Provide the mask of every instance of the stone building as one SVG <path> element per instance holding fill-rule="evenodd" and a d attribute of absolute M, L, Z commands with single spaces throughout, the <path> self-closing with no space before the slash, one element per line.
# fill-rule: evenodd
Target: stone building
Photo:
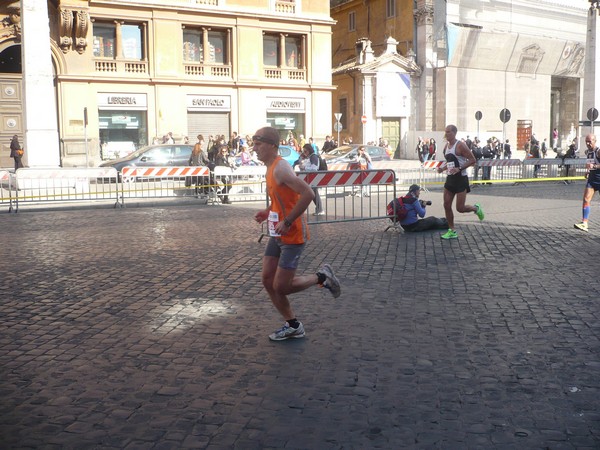
<path fill-rule="evenodd" d="M 25 140 L 27 166 L 45 165 L 51 160 L 62 166 L 98 165 L 102 160 L 121 156 L 172 132 L 177 142 L 187 136 L 193 144 L 198 134 L 251 134 L 259 127 L 270 124 L 281 130 L 282 138 L 290 131 L 320 140 L 331 131 L 331 26 L 329 4 L 322 0 L 48 0 L 46 11 L 37 0 L 24 0 L 0 4 L 0 118 L 0 167 L 11 167 L 7 149 L 13 133 Z M 43 114 L 56 116 L 58 144 L 44 147 L 28 139 L 37 119 L 31 102 L 26 102 L 28 68 L 45 64 L 52 68 L 53 90 L 43 105 Z M 49 41 L 42 29 L 28 28 L 35 21 L 20 17 L 22 3 L 26 15 L 49 18 Z M 33 36 L 42 48 L 47 45 L 48 62 L 44 56 L 33 62 L 29 57 L 35 49 L 26 38 Z"/>
<path fill-rule="evenodd" d="M 331 16 L 337 22 L 333 29 L 333 82 L 337 89 L 333 97 L 333 110 L 347 113 L 342 121 L 348 135 L 353 135 L 354 142 L 375 140 L 382 137 L 393 143 L 400 142 L 399 156 L 414 158 L 413 145 L 418 134 L 429 133 L 439 141 L 446 124 L 454 122 L 463 134 L 504 137 L 521 147 L 531 134 L 550 140 L 552 128 L 556 127 L 564 143 L 577 133 L 577 125 L 582 116 L 581 108 L 588 0 L 408 0 L 332 0 Z M 510 110 L 511 119 L 504 124 L 499 118 L 502 109 Z M 481 112 L 481 120 L 476 119 L 476 112 Z M 394 64 L 388 62 L 393 54 Z"/>

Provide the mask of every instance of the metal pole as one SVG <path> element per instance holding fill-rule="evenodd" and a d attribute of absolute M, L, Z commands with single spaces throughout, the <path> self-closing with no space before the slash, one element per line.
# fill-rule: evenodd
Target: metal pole
<path fill-rule="evenodd" d="M 89 154 L 88 149 L 87 128 L 88 120 L 87 111 L 87 107 L 85 107 L 84 110 L 84 140 L 86 159 L 86 168 L 90 167 L 89 166 Z"/>

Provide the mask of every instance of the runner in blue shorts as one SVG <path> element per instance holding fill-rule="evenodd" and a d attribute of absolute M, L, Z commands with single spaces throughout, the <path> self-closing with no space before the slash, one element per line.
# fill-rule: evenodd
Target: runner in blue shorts
<path fill-rule="evenodd" d="M 600 150 L 596 145 L 596 136 L 593 134 L 588 134 L 585 139 L 585 141 L 587 148 L 587 158 L 586 169 L 589 171 L 587 175 L 587 181 L 583 196 L 582 217 L 582 222 L 575 224 L 574 227 L 582 231 L 588 231 L 588 223 L 591 201 L 595 192 L 600 190 Z"/>

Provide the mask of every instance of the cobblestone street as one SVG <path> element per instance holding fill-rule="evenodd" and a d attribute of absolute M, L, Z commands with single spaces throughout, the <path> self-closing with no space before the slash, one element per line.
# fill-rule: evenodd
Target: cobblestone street
<path fill-rule="evenodd" d="M 0 215 L 1 258 L 0 313 L 0 448 L 231 449 L 600 449 L 600 211 L 597 195 L 593 202 L 589 234 L 572 228 L 580 220 L 583 183 L 478 187 L 468 196 L 468 203 L 482 202 L 487 219 L 480 223 L 474 214 L 456 216 L 459 240 L 441 241 L 439 232 L 408 233 L 384 232 L 385 220 L 311 226 L 312 238 L 304 253 L 299 272 L 314 272 L 324 261 L 333 265 L 342 283 L 342 296 L 334 301 L 326 290 L 316 288 L 291 296 L 293 307 L 306 329 L 306 339 L 272 343 L 266 336 L 282 324 L 259 280 L 265 240 L 259 243 L 260 227 L 252 219 L 262 203 L 219 206 L 180 204 L 119 209 L 83 209 L 32 211 Z M 434 202 L 430 214 L 444 216 L 440 190 L 421 194 Z"/>

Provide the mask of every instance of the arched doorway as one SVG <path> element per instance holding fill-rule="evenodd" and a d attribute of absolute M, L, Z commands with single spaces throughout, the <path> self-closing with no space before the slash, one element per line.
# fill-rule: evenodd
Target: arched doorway
<path fill-rule="evenodd" d="M 23 96 L 22 81 L 21 44 L 5 43 L 4 45 L 0 43 L 0 159 L 0 167 L 12 167 L 13 163 L 10 157 L 10 142 L 13 135 L 19 135 L 20 142 L 24 142 Z"/>

